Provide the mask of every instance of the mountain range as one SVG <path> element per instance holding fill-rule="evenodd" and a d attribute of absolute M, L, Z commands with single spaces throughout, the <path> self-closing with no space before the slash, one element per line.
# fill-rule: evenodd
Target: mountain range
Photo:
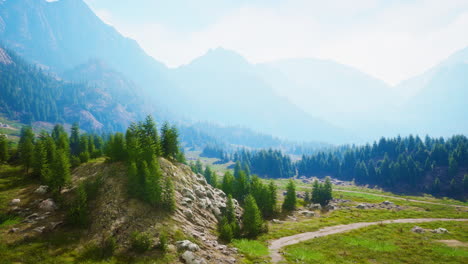
<path fill-rule="evenodd" d="M 398 87 L 391 87 L 385 83 L 354 68 L 331 61 L 314 59 L 292 59 L 260 64 L 252 64 L 235 52 L 221 48 L 213 49 L 186 65 L 172 70 L 145 53 L 136 41 L 122 36 L 117 30 L 101 21 L 82 0 L 62 0 L 51 2 L 43 0 L 6 0 L 0 2 L 0 36 L 3 45 L 31 63 L 38 66 L 50 75 L 74 83 L 86 83 L 86 87 L 94 87 L 94 96 L 89 106 L 95 110 L 91 115 L 100 123 L 103 115 L 115 116 L 115 123 L 121 121 L 123 126 L 145 114 L 156 114 L 157 119 L 191 123 L 202 121 L 214 122 L 224 125 L 249 127 L 257 131 L 292 140 L 343 143 L 373 139 L 377 136 L 413 133 L 427 133 L 444 136 L 455 133 L 466 133 L 467 129 L 465 118 L 467 110 L 463 105 L 463 98 L 467 98 L 466 51 L 461 51 L 422 75 L 401 83 Z M 402 96 L 395 91 L 407 90 L 412 96 Z M 107 105 L 119 105 L 110 112 Z"/>

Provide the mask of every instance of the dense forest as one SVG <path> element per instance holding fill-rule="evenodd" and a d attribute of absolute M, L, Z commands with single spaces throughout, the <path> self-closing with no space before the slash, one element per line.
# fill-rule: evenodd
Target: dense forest
<path fill-rule="evenodd" d="M 468 180 L 464 176 L 468 171 L 468 139 L 464 136 L 455 136 L 446 140 L 442 138 L 433 139 L 427 136 L 424 140 L 417 136 L 411 136 L 403 138 L 382 138 L 377 142 L 363 146 L 342 148 L 334 152 L 322 152 L 315 155 L 305 156 L 297 163 L 298 175 L 313 176 L 320 176 L 331 175 L 342 180 L 354 180 L 359 184 L 367 184 L 376 185 L 393 190 L 409 192 L 422 192 L 458 198 L 464 198 L 468 190 L 466 186 Z"/>

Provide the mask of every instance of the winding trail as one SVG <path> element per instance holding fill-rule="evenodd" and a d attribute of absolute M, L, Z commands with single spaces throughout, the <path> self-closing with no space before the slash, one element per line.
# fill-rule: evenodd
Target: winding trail
<path fill-rule="evenodd" d="M 373 222 L 368 222 L 354 223 L 345 225 L 341 225 L 326 227 L 317 231 L 303 233 L 286 237 L 283 237 L 276 240 L 270 241 L 269 250 L 272 263 L 278 263 L 284 260 L 279 250 L 283 247 L 299 243 L 308 240 L 316 238 L 349 231 L 369 226 L 381 224 L 406 223 L 418 223 L 440 221 L 456 221 L 460 222 L 464 221 L 468 221 L 468 219 L 460 219 L 438 218 L 422 218 L 420 219 L 406 219 L 388 220 Z"/>
<path fill-rule="evenodd" d="M 428 204 L 439 205 L 455 207 L 464 208 L 468 208 L 468 206 L 462 205 L 448 204 L 433 202 L 425 201 L 421 200 L 417 200 L 405 198 L 379 194 L 362 192 L 349 190 L 338 189 L 334 189 L 333 191 L 342 192 L 355 193 L 359 194 L 363 194 L 381 197 L 399 200 L 403 200 L 411 202 Z"/>

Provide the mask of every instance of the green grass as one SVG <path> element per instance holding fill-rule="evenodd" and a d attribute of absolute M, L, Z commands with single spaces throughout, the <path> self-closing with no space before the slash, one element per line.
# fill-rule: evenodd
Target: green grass
<path fill-rule="evenodd" d="M 237 240 L 233 240 L 232 245 L 233 246 L 237 248 L 238 248 L 239 252 L 245 255 L 246 261 L 244 262 L 250 263 L 248 262 L 257 263 L 267 260 L 269 252 L 266 244 L 256 240 L 240 239 Z"/>
<path fill-rule="evenodd" d="M 439 263 L 468 263 L 468 252 L 467 248 L 451 248 L 436 240 L 443 240 L 454 239 L 464 242 L 468 242 L 468 224 L 460 222 L 430 222 L 432 223 L 408 224 L 399 224 L 377 225 L 356 230 L 343 234 L 337 234 L 324 237 L 318 238 L 294 245 L 285 248 L 285 257 L 289 263 L 387 263 L 391 264 L 402 263 L 424 264 Z M 432 229 L 443 227 L 449 230 L 449 234 L 436 234 L 429 232 L 418 234 L 411 232 L 411 227 L 418 225 L 424 228 Z"/>

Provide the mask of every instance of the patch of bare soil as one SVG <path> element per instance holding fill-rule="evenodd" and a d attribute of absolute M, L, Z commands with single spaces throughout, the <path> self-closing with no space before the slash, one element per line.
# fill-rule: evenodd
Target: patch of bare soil
<path fill-rule="evenodd" d="M 468 247 L 468 243 L 457 240 L 437 240 L 437 242 L 440 242 L 445 244 L 450 247 Z"/>

